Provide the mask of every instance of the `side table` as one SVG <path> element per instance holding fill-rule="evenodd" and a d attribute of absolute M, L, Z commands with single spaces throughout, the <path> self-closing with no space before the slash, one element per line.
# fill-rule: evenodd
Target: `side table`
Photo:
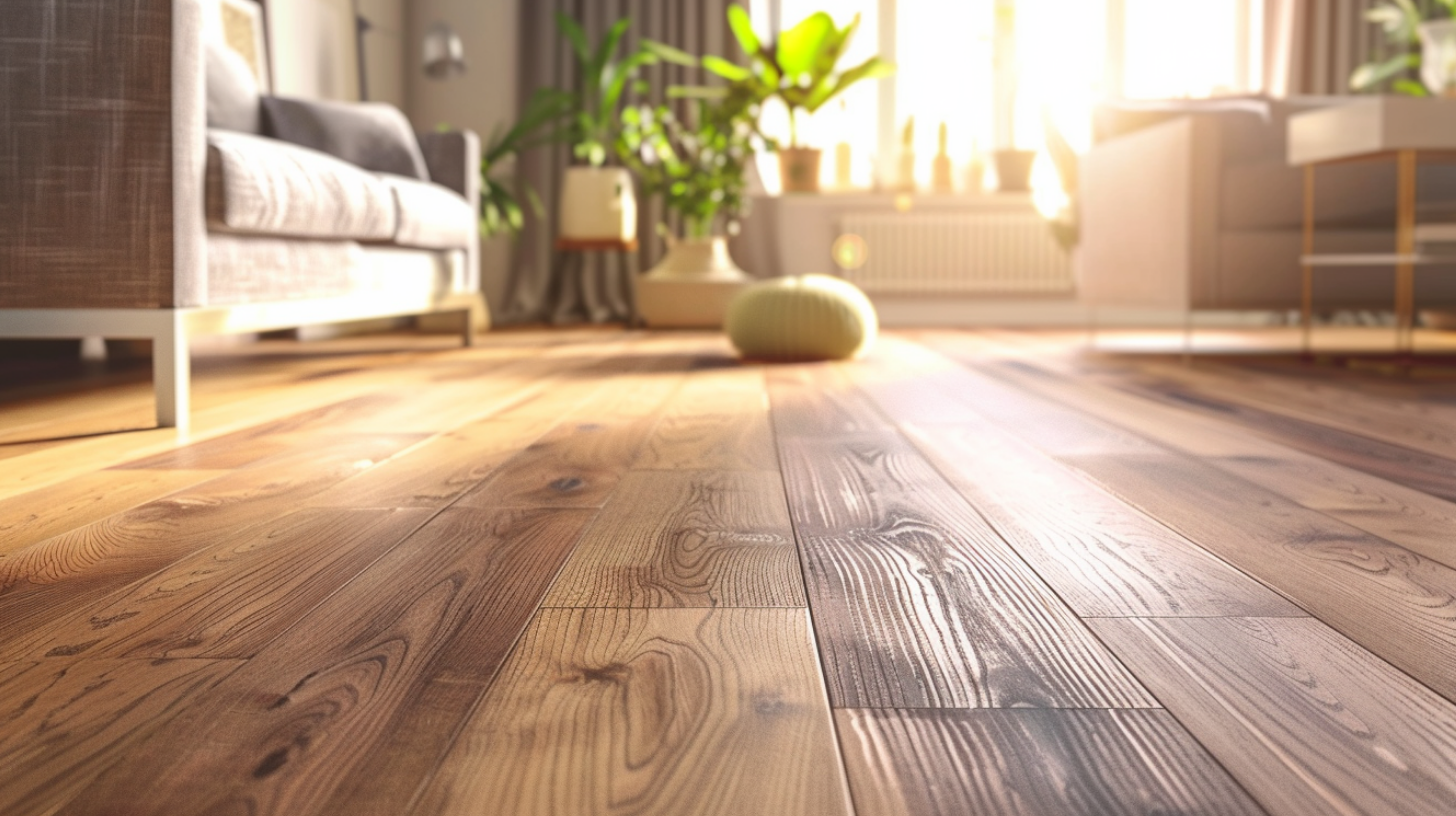
<path fill-rule="evenodd" d="M 625 254 L 637 252 L 639 244 L 635 237 L 629 240 L 611 239 L 593 239 L 589 240 L 558 238 L 555 243 L 555 248 L 560 255 L 560 264 L 553 277 L 557 286 L 563 285 L 568 275 L 577 275 L 577 287 L 582 288 L 586 265 L 586 255 L 594 253 L 616 253 Z M 627 305 L 628 309 L 628 328 L 639 327 L 642 322 L 638 307 L 636 287 L 636 273 L 628 271 Z M 552 323 L 560 322 L 562 316 L 558 304 L 558 314 L 552 316 Z"/>
<path fill-rule="evenodd" d="M 1304 167 L 1301 323 L 1303 352 L 1310 355 L 1315 271 L 1317 267 L 1392 265 L 1395 271 L 1396 352 L 1412 353 L 1415 306 L 1415 272 L 1416 266 L 1456 262 L 1456 258 L 1435 256 L 1417 251 L 1422 229 L 1416 219 L 1417 169 L 1420 161 L 1456 161 L 1456 100 L 1404 97 L 1380 96 L 1296 115 L 1290 118 L 1288 132 L 1288 164 Z M 1316 167 L 1337 163 L 1367 161 L 1393 161 L 1397 167 L 1396 239 L 1393 253 L 1361 253 L 1315 254 L 1315 223 Z M 1432 225 L 1431 232 L 1449 231 L 1449 225 Z"/>

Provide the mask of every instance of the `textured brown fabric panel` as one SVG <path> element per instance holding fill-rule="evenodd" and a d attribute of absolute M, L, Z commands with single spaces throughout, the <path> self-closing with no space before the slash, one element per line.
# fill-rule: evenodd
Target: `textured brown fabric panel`
<path fill-rule="evenodd" d="M 0 21 L 0 307 L 156 307 L 173 305 L 173 172 L 171 98 L 173 0 L 4 0 Z"/>

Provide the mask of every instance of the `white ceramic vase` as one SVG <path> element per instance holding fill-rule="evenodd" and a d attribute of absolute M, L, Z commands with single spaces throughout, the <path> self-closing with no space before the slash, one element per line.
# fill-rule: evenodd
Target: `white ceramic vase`
<path fill-rule="evenodd" d="M 1418 33 L 1422 45 L 1421 66 L 1421 77 L 1428 90 L 1434 95 L 1440 97 L 1456 97 L 1456 19 L 1443 19 L 1424 23 L 1419 26 Z"/>
<path fill-rule="evenodd" d="M 560 202 L 560 238 L 571 241 L 630 241 L 635 238 L 637 230 L 637 209 L 631 176 L 625 168 L 569 167 L 564 178 Z"/>
<path fill-rule="evenodd" d="M 642 276 L 637 285 L 638 309 L 647 325 L 656 328 L 721 328 L 729 302 L 752 279 L 735 264 L 728 252 L 727 239 L 723 237 L 668 239 L 668 251 L 659 263 Z"/>

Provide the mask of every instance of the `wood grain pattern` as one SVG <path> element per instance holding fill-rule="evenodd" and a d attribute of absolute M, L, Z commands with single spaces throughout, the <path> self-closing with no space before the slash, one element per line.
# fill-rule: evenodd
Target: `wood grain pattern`
<path fill-rule="evenodd" d="M 0 501 L 0 559 L 29 545 L 83 526 L 111 515 L 219 476 L 221 471 L 189 471 L 159 473 L 127 474 L 104 471 L 85 475 L 69 481 Z"/>
<path fill-rule="evenodd" d="M 450 741 L 454 730 L 437 726 L 440 721 L 459 722 L 495 671 L 590 516 L 574 511 L 494 512 L 450 508 L 356 578 L 156 734 L 137 746 L 62 812 L 110 814 L 115 802 L 129 802 L 128 815 L 224 812 L 263 814 L 400 814 Z"/>
<path fill-rule="evenodd" d="M 104 660 L 48 661 L 0 665 L 0 811 L 10 816 L 39 816 L 53 813 L 76 796 L 110 765 L 126 756 L 136 746 L 239 665 L 237 661 L 189 660 Z"/>
<path fill-rule="evenodd" d="M 735 470 L 770 470 L 776 468 L 776 462 L 766 394 L 762 372 L 751 369 L 709 369 L 694 372 L 674 397 L 649 438 L 635 465 L 635 469 L 697 470 L 708 469 Z"/>
<path fill-rule="evenodd" d="M 853 384 L 840 367 L 833 364 L 813 364 L 771 369 L 766 373 L 766 381 L 771 400 L 773 426 L 778 437 L 838 435 L 872 431 L 885 427 L 887 422 Z"/>
<path fill-rule="evenodd" d="M 1050 458 L 982 423 L 977 425 L 925 427 L 907 426 L 907 433 L 960 491 L 1081 617 L 1152 616 L 1302 616 L 1307 613 L 1188 540 L 1133 509 Z"/>
<path fill-rule="evenodd" d="M 1261 816 L 1264 812 L 1167 712 L 1158 710 L 1001 710 L 965 711 L 837 710 L 836 715 L 858 816 L 1109 816 L 1113 814 L 1216 814 L 1220 816 Z"/>
<path fill-rule="evenodd" d="M 809 455 L 785 457 L 788 494 L 800 540 L 804 571 L 831 696 L 835 707 L 1147 707 L 1156 705 L 1043 582 L 958 494 L 938 476 L 898 435 L 885 434 L 877 452 L 862 437 L 853 448 L 821 440 Z M 863 463 L 891 463 L 893 467 L 866 468 Z M 908 479 L 882 475 L 912 473 Z"/>
<path fill-rule="evenodd" d="M 210 537 L 236 534 L 281 515 L 279 503 L 297 502 L 367 468 L 419 440 L 413 435 L 318 437 L 308 448 L 279 456 L 27 547 L 0 561 L 0 620 L 23 629 L 36 629 L 94 601 L 189 554 Z"/>
<path fill-rule="evenodd" d="M 1456 707 L 1318 622 L 1292 619 L 1095 620 L 1094 627 L 1170 710 L 1271 813 L 1292 816 L 1434 814 L 1456 812 Z"/>
<path fill-rule="evenodd" d="M 1456 699 L 1456 571 L 1391 543 L 1283 499 L 1211 467 L 1170 453 L 1162 456 L 1116 457 L 1071 457 L 1067 460 L 1128 501 L 1242 570 L 1257 577 L 1333 627 L 1451 699 Z"/>
<path fill-rule="evenodd" d="M 419 510 L 304 510 L 203 548 L 53 625 L 13 636 L 0 643 L 0 658 L 28 655 L 39 658 L 76 655 L 136 658 L 249 658 L 425 522 L 429 513 Z"/>
<path fill-rule="evenodd" d="M 546 606 L 573 607 L 728 607 L 804 606 L 803 584 L 781 479 L 774 473 L 695 471 L 638 471 L 626 475 L 567 563 L 544 602 Z"/>
<path fill-rule="evenodd" d="M 411 814 L 494 812 L 517 814 L 699 814 L 849 814 L 849 804 L 804 611 L 780 609 L 715 609 L 581 610 L 547 609 L 539 615 Z"/>

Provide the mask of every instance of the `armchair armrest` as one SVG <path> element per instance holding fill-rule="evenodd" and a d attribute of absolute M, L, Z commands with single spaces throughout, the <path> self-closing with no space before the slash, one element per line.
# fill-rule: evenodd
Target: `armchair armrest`
<path fill-rule="evenodd" d="M 1122 135 L 1094 146 L 1081 161 L 1080 209 L 1081 239 L 1078 261 L 1078 297 L 1092 305 L 1190 310 L 1213 300 L 1218 264 L 1220 133 L 1216 122 L 1204 115 L 1190 115 Z"/>
<path fill-rule="evenodd" d="M 474 204 L 478 202 L 480 187 L 481 144 L 479 138 L 473 131 L 460 131 L 419 133 L 419 141 L 432 181 L 455 191 Z"/>

